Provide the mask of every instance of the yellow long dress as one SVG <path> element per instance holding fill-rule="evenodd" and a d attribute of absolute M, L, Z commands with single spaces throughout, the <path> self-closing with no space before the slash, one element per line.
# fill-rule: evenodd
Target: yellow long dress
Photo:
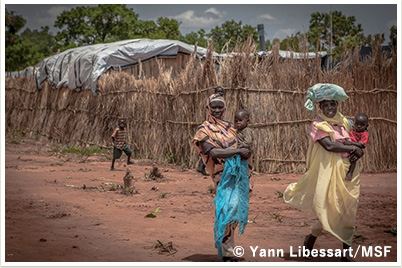
<path fill-rule="evenodd" d="M 302 211 L 315 213 L 322 225 L 323 233 L 327 232 L 330 233 L 348 245 L 352 245 L 353 234 L 360 191 L 360 179 L 359 162 L 357 162 L 352 181 L 346 181 L 345 177 L 350 165 L 348 157 L 342 157 L 341 153 L 328 152 L 317 142 L 312 139 L 310 133 L 310 138 L 306 161 L 307 167 L 307 172 L 300 178 L 298 182 L 292 183 L 288 186 L 284 193 L 284 201 L 290 205 Z M 342 135 L 334 125 L 343 126 L 345 134 L 349 131 L 349 125 L 346 119 L 339 112 L 334 119 L 327 118 L 321 114 L 319 119 L 313 122 L 312 127 L 329 134 L 332 141 L 341 142 Z"/>

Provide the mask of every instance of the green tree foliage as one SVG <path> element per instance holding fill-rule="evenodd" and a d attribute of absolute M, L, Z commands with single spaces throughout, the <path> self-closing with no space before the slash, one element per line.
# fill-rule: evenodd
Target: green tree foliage
<path fill-rule="evenodd" d="M 16 38 L 17 32 L 19 32 L 25 25 L 26 21 L 22 16 L 18 15 L 13 11 L 9 12 L 6 8 L 5 17 L 5 25 L 6 29 L 5 36 L 6 45 L 12 45 L 17 41 Z"/>
<path fill-rule="evenodd" d="M 370 33 L 367 37 L 365 36 L 363 36 L 361 43 L 361 45 L 366 46 L 371 46 L 374 44 L 372 43 L 377 43 L 381 44 L 383 43 L 385 39 L 385 35 L 383 34 L 374 34 L 374 36 L 373 37 Z"/>
<path fill-rule="evenodd" d="M 43 55 L 39 53 L 39 49 L 37 45 L 25 37 L 21 37 L 18 33 L 25 25 L 26 21 L 22 16 L 18 15 L 13 11 L 9 12 L 6 8 L 5 21 L 6 30 L 5 37 L 5 63 L 6 71 L 14 71 L 21 70 L 28 66 L 36 64 L 40 60 Z"/>
<path fill-rule="evenodd" d="M 258 44 L 258 34 L 255 27 L 248 25 L 242 26 L 242 21 L 236 22 L 232 20 L 224 22 L 221 26 L 217 26 L 211 30 L 211 32 L 207 35 L 212 41 L 217 52 L 220 52 L 222 49 L 228 49 L 228 51 L 232 51 L 238 41 L 241 42 L 245 42 L 250 34 L 254 41 Z M 228 47 L 224 48 L 227 43 Z"/>
<path fill-rule="evenodd" d="M 57 50 L 55 36 L 50 33 L 49 32 L 49 28 L 50 27 L 46 26 L 45 27 L 41 27 L 40 31 L 36 30 L 32 31 L 28 28 L 22 32 L 21 37 L 28 40 L 32 43 L 36 45 L 38 47 L 38 51 L 41 55 L 40 54 L 41 58 L 54 54 Z"/>
<path fill-rule="evenodd" d="M 197 42 L 197 45 L 203 47 L 207 47 L 208 45 L 208 41 L 206 35 L 206 33 L 204 29 L 201 29 L 197 32 L 192 32 L 181 37 L 180 40 L 186 43 L 193 45 Z"/>
<path fill-rule="evenodd" d="M 145 37 L 156 36 L 158 31 L 158 25 L 153 21 L 143 21 L 139 20 L 136 22 L 135 29 L 135 33 L 134 38 L 141 38 Z"/>
<path fill-rule="evenodd" d="M 105 5 L 99 5 L 95 7 L 81 6 L 63 12 L 58 16 L 54 26 L 62 30 L 57 33 L 56 38 L 59 42 L 62 42 L 63 46 L 71 46 L 71 42 L 79 46 L 100 43 L 110 42 L 118 40 L 122 40 L 131 38 L 137 34 L 136 30 L 139 28 L 138 19 L 138 15 L 132 9 L 128 8 L 123 4 L 109 4 Z"/>
<path fill-rule="evenodd" d="M 302 52 L 309 51 L 308 43 L 307 38 L 307 34 L 303 34 L 299 32 L 295 33 L 297 34 L 291 34 L 291 36 L 289 36 L 280 41 L 280 49 L 283 50 L 289 50 L 298 52 Z"/>
<path fill-rule="evenodd" d="M 6 58 L 5 61 L 6 71 L 15 71 L 24 69 L 25 67 L 32 66 L 38 63 L 42 59 L 43 55 L 37 51 L 39 50 L 37 45 L 31 42 L 27 39 L 21 38 L 20 36 L 16 36 L 16 39 L 14 44 L 10 46 L 6 46 L 5 51 Z"/>
<path fill-rule="evenodd" d="M 154 39 L 158 38 L 163 39 L 169 39 L 178 40 L 181 35 L 179 28 L 180 24 L 177 20 L 164 17 L 161 17 L 157 19 L 157 27 L 158 25 L 155 35 L 151 35 L 150 38 L 154 38 Z"/>
<path fill-rule="evenodd" d="M 363 30 L 361 24 L 356 24 L 356 20 L 354 16 L 347 17 L 339 11 L 334 11 L 332 14 L 332 44 L 335 57 L 339 57 L 344 48 L 352 48 L 360 45 L 363 37 Z M 330 50 L 331 24 L 331 17 L 329 13 L 314 12 L 311 16 L 309 28 L 308 39 L 311 46 L 314 50 Z"/>
<path fill-rule="evenodd" d="M 397 46 L 397 27 L 394 25 L 393 25 L 390 30 L 390 37 L 389 35 L 390 40 L 389 45 L 391 45 L 395 47 Z"/>

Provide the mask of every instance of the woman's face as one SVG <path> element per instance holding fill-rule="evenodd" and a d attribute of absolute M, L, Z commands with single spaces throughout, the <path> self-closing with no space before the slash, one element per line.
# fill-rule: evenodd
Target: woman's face
<path fill-rule="evenodd" d="M 210 106 L 210 110 L 212 115 L 213 116 L 218 119 L 222 119 L 223 114 L 225 110 L 225 106 L 223 102 L 219 101 L 212 101 L 209 106 Z"/>
<path fill-rule="evenodd" d="M 330 100 L 332 101 L 321 101 L 320 104 L 320 108 L 325 116 L 327 117 L 332 118 L 336 115 L 338 106 L 338 102 L 334 100 Z"/>

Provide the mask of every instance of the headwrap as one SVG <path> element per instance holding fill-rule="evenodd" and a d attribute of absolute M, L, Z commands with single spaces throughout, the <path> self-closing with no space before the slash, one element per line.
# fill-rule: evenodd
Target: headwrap
<path fill-rule="evenodd" d="M 218 119 L 212 115 L 210 107 L 210 103 L 214 101 L 220 101 L 226 104 L 222 96 L 218 94 L 213 94 L 207 99 L 208 120 L 198 127 L 197 131 L 193 140 L 193 144 L 198 152 L 201 156 L 206 167 L 206 171 L 212 176 L 218 172 L 222 171 L 224 168 L 225 159 L 217 159 L 215 163 L 210 156 L 203 153 L 201 146 L 201 142 L 206 142 L 210 144 L 214 147 L 220 149 L 233 149 L 237 148 L 236 130 L 232 124 L 222 119 Z M 223 119 L 224 114 L 223 112 L 222 117 Z"/>
<path fill-rule="evenodd" d="M 309 88 L 307 91 L 306 101 L 304 107 L 310 111 L 314 111 L 314 107 L 313 103 L 316 102 L 320 102 L 326 100 L 332 100 L 341 101 L 345 100 L 349 98 L 346 94 L 343 88 L 337 85 L 333 84 L 327 84 L 319 83 Z"/>

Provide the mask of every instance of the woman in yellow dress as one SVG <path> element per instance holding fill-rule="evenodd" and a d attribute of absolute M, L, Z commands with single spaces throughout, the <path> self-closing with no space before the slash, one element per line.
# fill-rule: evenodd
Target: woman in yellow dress
<path fill-rule="evenodd" d="M 304 246 L 311 251 L 317 237 L 328 232 L 343 242 L 343 247 L 346 251 L 351 247 L 360 190 L 360 175 L 358 166 L 355 170 L 351 181 L 345 180 L 350 164 L 349 158 L 358 159 L 363 155 L 362 149 L 352 145 L 344 145 L 344 141 L 349 140 L 350 123 L 338 110 L 338 99 L 343 100 L 336 94 L 316 94 L 327 88 L 318 88 L 313 96 L 320 96 L 309 100 L 309 91 L 307 97 L 306 108 L 312 110 L 312 102 L 319 102 L 318 118 L 311 124 L 309 132 L 309 145 L 306 158 L 307 172 L 296 182 L 289 185 L 284 193 L 284 201 L 290 205 L 300 210 L 316 214 L 318 221 L 313 227 L 311 234 L 307 235 L 304 242 Z M 355 261 L 348 255 L 343 255 L 341 261 Z M 340 88 L 343 93 L 347 97 L 342 88 Z M 325 85 L 338 86 L 329 84 Z"/>

